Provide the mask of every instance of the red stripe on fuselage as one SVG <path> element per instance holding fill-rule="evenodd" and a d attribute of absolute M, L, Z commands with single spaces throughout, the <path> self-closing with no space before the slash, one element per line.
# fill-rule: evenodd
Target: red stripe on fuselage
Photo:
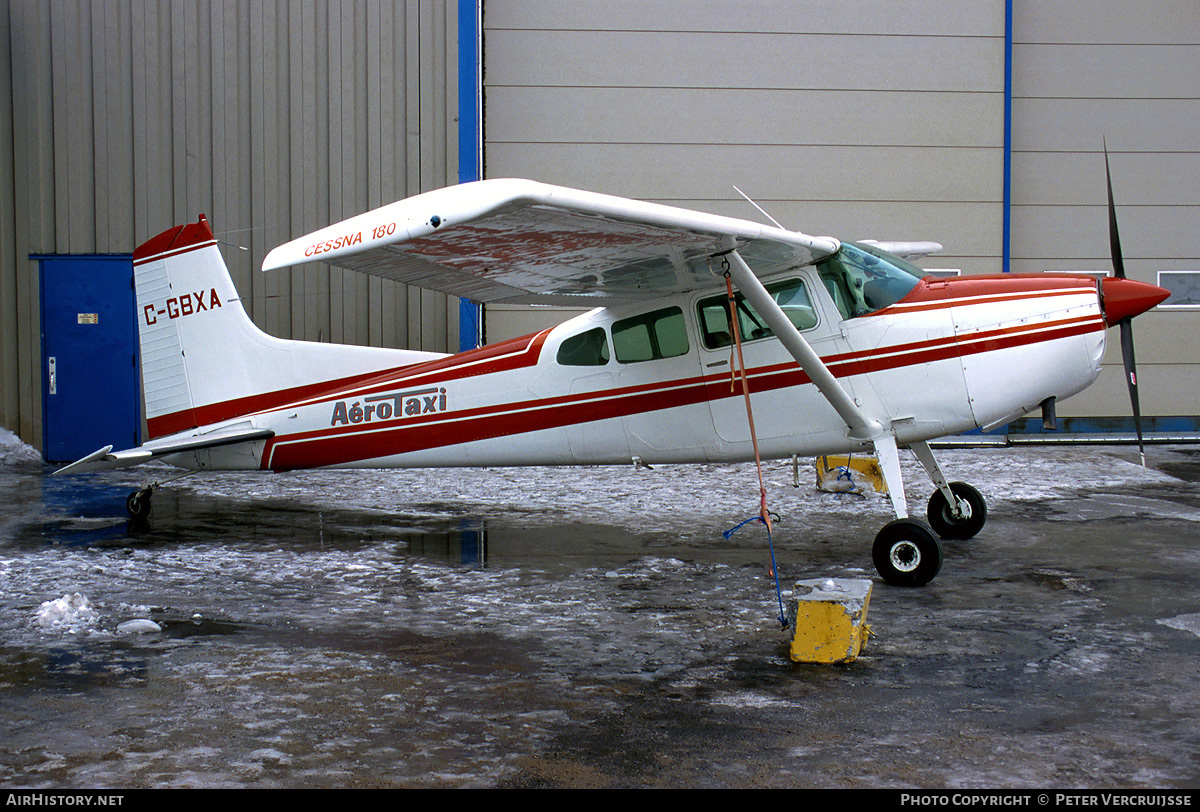
<path fill-rule="evenodd" d="M 424 385 L 463 377 L 512 370 L 536 365 L 549 328 L 537 334 L 522 337 L 434 360 L 243 397 L 160 416 L 148 421 L 148 432 L 152 438 L 226 420 L 288 408 L 293 408 L 321 401 L 350 398 L 386 390 L 401 385 Z"/>
<path fill-rule="evenodd" d="M 412 366 L 396 368 L 383 373 L 373 372 L 229 400 L 162 415 L 147 420 L 148 434 L 152 439 L 204 425 L 209 425 L 233 418 L 280 409 L 309 400 L 324 400 L 334 398 L 347 389 L 367 383 L 384 375 L 393 375 Z"/>
<path fill-rule="evenodd" d="M 407 418 L 400 422 L 369 428 L 353 425 L 279 437 L 266 442 L 262 467 L 277 470 L 327 466 L 383 457 L 672 408 L 731 397 L 727 373 L 629 387 L 495 405 Z M 1083 317 L 1010 327 L 828 357 L 824 360 L 837 378 L 915 365 L 1102 331 L 1105 325 L 1098 314 Z M 751 392 L 761 392 L 810 383 L 810 379 L 793 361 L 749 370 Z M 410 387 L 432 382 L 411 380 Z"/>

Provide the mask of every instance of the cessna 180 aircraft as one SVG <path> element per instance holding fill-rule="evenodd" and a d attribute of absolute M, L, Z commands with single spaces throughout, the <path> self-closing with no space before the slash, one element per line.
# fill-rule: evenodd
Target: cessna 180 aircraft
<path fill-rule="evenodd" d="M 856 244 L 731 218 L 523 180 L 488 180 L 435 190 L 376 209 L 281 245 L 266 256 L 263 271 L 318 261 L 483 302 L 591 305 L 595 309 L 533 335 L 451 355 L 278 339 L 261 332 L 247 316 L 206 219 L 170 229 L 142 244 L 133 255 L 149 441 L 131 450 L 103 448 L 57 473 L 105 470 L 156 459 L 194 470 L 549 465 L 718 462 L 866 451 L 879 455 L 895 517 L 873 543 L 873 562 L 887 583 L 926 584 L 942 567 L 941 538 L 971 539 L 986 522 L 986 502 L 971 485 L 947 481 L 929 448 L 929 439 L 1003 423 L 1081 391 L 1098 376 L 1107 327 L 1122 324 L 1166 298 L 1168 291 L 1122 277 L 1014 276 L 930 277 L 895 254 L 920 255 L 941 249 L 936 243 Z M 904 446 L 914 451 L 935 485 L 925 521 L 909 518 L 898 455 Z M 153 485 L 131 494 L 126 505 L 134 518 L 148 514 Z"/>

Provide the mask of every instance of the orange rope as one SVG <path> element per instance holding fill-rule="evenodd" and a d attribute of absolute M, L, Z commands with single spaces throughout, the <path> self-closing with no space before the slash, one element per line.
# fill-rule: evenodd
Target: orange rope
<path fill-rule="evenodd" d="M 746 368 L 743 357 L 739 323 L 731 277 L 727 271 L 725 274 L 731 326 L 742 383 L 742 389 L 747 412 L 750 433 L 753 445 L 760 492 L 760 516 L 770 535 L 772 529 L 770 514 L 767 504 L 767 495 L 762 472 L 762 467 L 751 402 Z"/>

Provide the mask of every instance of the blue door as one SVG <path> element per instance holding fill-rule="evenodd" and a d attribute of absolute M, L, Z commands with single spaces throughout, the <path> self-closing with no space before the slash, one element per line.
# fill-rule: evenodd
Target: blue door
<path fill-rule="evenodd" d="M 131 256 L 34 256 L 40 263 L 43 384 L 43 455 L 48 462 L 70 462 L 110 443 L 118 450 L 140 444 L 140 401 L 132 260 Z"/>

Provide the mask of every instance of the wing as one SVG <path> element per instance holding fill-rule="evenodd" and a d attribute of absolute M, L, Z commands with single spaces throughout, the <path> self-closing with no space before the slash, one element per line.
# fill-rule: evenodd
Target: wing
<path fill-rule="evenodd" d="M 567 304 L 589 306 L 657 297 L 712 285 L 715 255 L 735 248 L 760 276 L 811 263 L 838 250 L 839 242 L 733 218 L 523 180 L 503 179 L 462 184 L 411 197 L 343 221 L 275 248 L 264 260 L 263 271 L 317 261 L 482 302 Z"/>

